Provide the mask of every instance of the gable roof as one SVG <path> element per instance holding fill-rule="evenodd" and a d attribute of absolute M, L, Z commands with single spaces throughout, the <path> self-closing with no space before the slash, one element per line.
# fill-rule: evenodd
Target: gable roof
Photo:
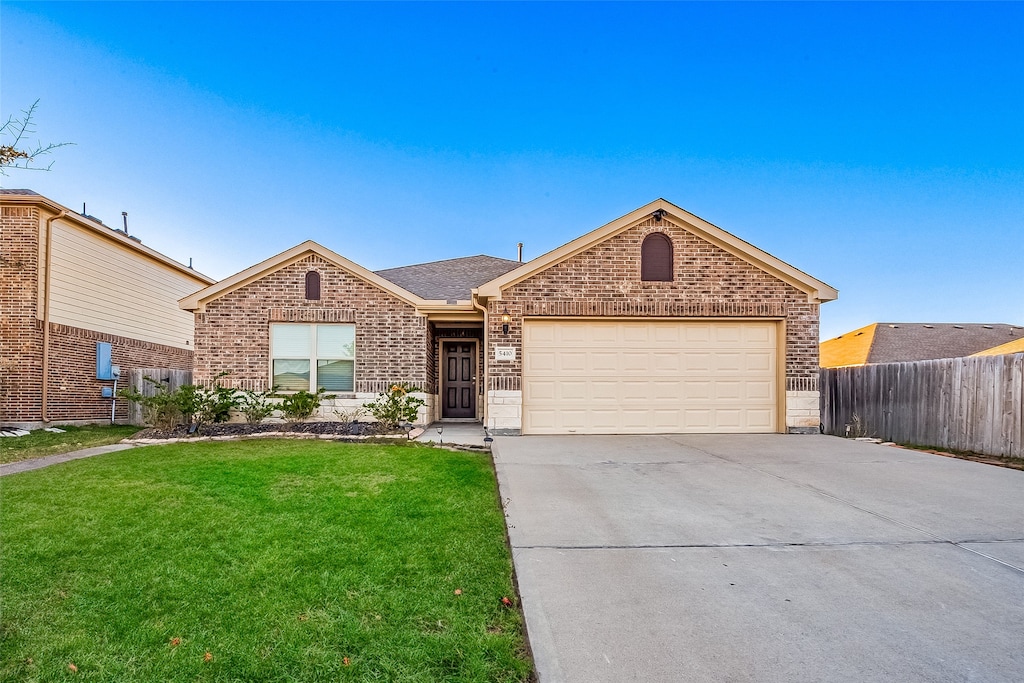
<path fill-rule="evenodd" d="M 443 260 L 375 271 L 376 274 L 425 299 L 451 301 L 470 300 L 473 289 L 522 265 L 521 262 L 484 255 L 473 256 Z"/>
<path fill-rule="evenodd" d="M 685 229 L 741 259 L 757 267 L 807 293 L 810 300 L 816 302 L 824 302 L 836 299 L 839 295 L 836 289 L 712 224 L 663 199 L 658 199 L 621 217 L 480 286 L 476 294 L 482 297 L 500 297 L 502 290 L 538 273 L 587 249 L 633 227 L 656 211 L 663 211 L 667 218 Z"/>
<path fill-rule="evenodd" d="M 823 368 L 961 357 L 971 355 L 1006 341 L 1024 339 L 1024 327 L 1006 324 L 956 323 L 875 323 L 820 343 L 820 364 Z"/>
<path fill-rule="evenodd" d="M 1023 336 L 1012 341 L 972 354 L 974 356 L 993 356 L 1009 354 L 1024 353 L 1024 336 Z"/>
<path fill-rule="evenodd" d="M 207 303 L 306 257 L 313 254 L 336 266 L 414 306 L 420 306 L 432 303 L 413 293 L 349 260 L 313 241 L 306 241 L 298 245 L 180 300 L 179 307 L 185 310 L 202 311 Z"/>

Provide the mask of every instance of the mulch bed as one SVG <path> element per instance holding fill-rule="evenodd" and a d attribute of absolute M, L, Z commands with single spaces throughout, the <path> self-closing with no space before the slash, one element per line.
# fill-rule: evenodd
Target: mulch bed
<path fill-rule="evenodd" d="M 262 423 L 258 424 L 234 423 L 203 424 L 189 434 L 190 425 L 180 425 L 170 430 L 163 430 L 148 428 L 138 432 L 132 436 L 130 440 L 149 439 L 175 439 L 201 437 L 244 436 L 272 432 L 281 433 L 348 436 L 378 436 L 404 434 L 403 430 L 383 430 L 375 423 L 324 421 L 320 422 L 288 423 Z"/>

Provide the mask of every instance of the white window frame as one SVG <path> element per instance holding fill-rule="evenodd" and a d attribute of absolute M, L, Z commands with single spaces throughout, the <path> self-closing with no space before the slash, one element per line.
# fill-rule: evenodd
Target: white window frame
<path fill-rule="evenodd" d="M 347 360 L 349 359 L 326 358 L 318 358 L 317 338 L 317 327 L 335 327 L 346 326 L 352 329 L 353 343 L 352 359 L 353 367 L 352 390 L 346 391 L 328 390 L 333 393 L 347 395 L 355 393 L 357 365 L 356 352 L 354 341 L 355 337 L 355 323 L 271 323 L 268 333 L 269 359 L 268 373 L 270 386 L 273 387 L 274 381 L 274 360 L 305 360 L 309 362 L 309 387 L 305 390 L 315 393 L 317 389 L 317 360 Z M 279 326 L 300 327 L 309 327 L 310 341 L 310 356 L 288 355 L 276 355 L 274 348 L 274 328 Z M 299 390 L 282 389 L 279 393 L 290 394 Z"/>

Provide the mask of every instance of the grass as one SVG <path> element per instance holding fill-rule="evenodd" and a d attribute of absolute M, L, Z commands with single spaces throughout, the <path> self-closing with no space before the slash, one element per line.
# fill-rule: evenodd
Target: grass
<path fill-rule="evenodd" d="M 141 428 L 134 426 L 91 425 L 78 427 L 72 426 L 61 426 L 65 433 L 53 433 L 40 429 L 21 437 L 5 437 L 0 440 L 0 463 L 8 463 L 50 455 L 60 454 L 91 447 L 115 443 L 136 433 Z"/>
<path fill-rule="evenodd" d="M 502 606 L 501 597 L 512 595 L 511 566 L 493 473 L 487 456 L 411 445 L 372 445 L 279 440 L 164 445 L 128 450 L 1 479 L 0 537 L 0 681 L 524 681 L 531 675 L 519 610 Z"/>

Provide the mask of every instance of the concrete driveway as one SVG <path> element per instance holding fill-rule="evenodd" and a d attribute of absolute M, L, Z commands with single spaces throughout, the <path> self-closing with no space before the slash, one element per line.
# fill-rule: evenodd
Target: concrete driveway
<path fill-rule="evenodd" d="M 497 438 L 494 453 L 528 630 L 541 683 L 617 681 L 1022 681 L 1024 671 L 1024 472 L 826 436 L 700 436 Z"/>

